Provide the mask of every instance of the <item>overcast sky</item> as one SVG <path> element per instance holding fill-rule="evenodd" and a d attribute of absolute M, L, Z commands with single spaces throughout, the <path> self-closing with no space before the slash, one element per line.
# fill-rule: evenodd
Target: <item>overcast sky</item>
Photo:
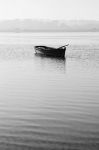
<path fill-rule="evenodd" d="M 99 0 L 0 0 L 0 20 L 5 19 L 23 19 L 27 18 L 32 19 L 53 19 L 78 20 L 99 20 Z"/>

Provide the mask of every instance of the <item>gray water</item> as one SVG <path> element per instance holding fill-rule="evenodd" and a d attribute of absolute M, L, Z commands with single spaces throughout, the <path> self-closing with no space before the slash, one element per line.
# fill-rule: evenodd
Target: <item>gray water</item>
<path fill-rule="evenodd" d="M 0 36 L 0 150 L 69 150 L 99 150 L 99 33 L 34 33 L 1 33 Z M 65 59 L 54 58 L 37 56 L 34 53 L 34 45 L 43 44 L 57 47 L 67 43 L 71 44 L 67 48 Z"/>

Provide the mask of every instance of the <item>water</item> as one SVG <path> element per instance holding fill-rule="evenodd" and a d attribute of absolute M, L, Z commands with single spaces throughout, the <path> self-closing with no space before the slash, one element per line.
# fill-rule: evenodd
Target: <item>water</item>
<path fill-rule="evenodd" d="M 99 150 L 99 33 L 40 33 L 0 33 L 0 149 L 5 150 L 5 149 L 12 150 L 35 150 L 64 150 Z M 34 53 L 33 45 L 40 44 L 51 45 L 56 47 L 68 43 L 70 44 L 66 52 L 66 58 L 64 59 L 36 56 Z"/>

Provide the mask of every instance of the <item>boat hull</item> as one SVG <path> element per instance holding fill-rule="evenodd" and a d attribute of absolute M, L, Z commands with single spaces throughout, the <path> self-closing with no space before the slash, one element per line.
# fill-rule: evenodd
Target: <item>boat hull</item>
<path fill-rule="evenodd" d="M 65 57 L 65 54 L 66 48 L 54 48 L 43 46 L 35 46 L 35 52 L 43 55 L 57 57 Z"/>

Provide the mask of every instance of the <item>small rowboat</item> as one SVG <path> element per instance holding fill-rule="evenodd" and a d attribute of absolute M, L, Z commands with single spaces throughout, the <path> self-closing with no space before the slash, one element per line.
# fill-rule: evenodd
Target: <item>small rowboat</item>
<path fill-rule="evenodd" d="M 35 53 L 40 54 L 46 55 L 47 56 L 60 57 L 65 57 L 66 46 L 70 45 L 68 44 L 69 45 L 65 45 L 58 48 L 54 48 L 45 46 L 37 46 L 33 47 L 35 48 Z"/>

